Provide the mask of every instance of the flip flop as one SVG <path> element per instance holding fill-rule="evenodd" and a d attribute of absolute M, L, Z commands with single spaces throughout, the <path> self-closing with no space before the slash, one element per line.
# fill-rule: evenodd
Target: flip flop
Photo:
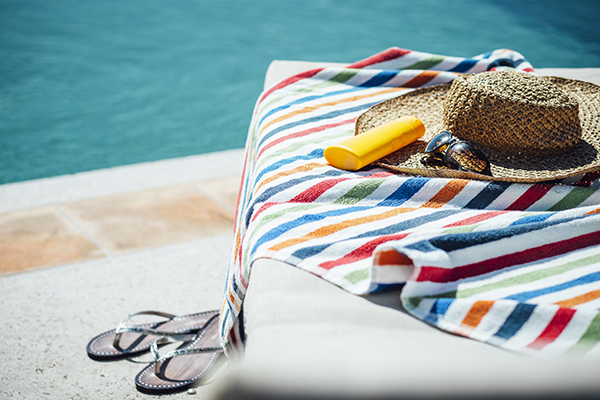
<path fill-rule="evenodd" d="M 198 332 L 209 322 L 218 317 L 219 311 L 215 310 L 182 316 L 177 316 L 167 313 L 155 311 L 143 311 L 132 314 L 122 321 L 116 329 L 105 332 L 93 338 L 87 345 L 87 352 L 89 357 L 97 361 L 112 361 L 137 356 L 149 350 L 154 341 L 158 340 L 157 345 L 161 344 L 171 337 L 180 340 L 193 340 Z M 130 320 L 137 315 L 155 315 L 168 319 L 165 321 L 136 325 L 129 325 Z"/>
<path fill-rule="evenodd" d="M 220 343 L 218 319 L 216 316 L 204 329 L 199 332 L 193 341 L 184 343 L 180 347 L 161 356 L 158 351 L 158 340 L 150 347 L 156 361 L 152 362 L 137 375 L 135 379 L 136 386 L 139 391 L 148 394 L 164 394 L 182 391 L 199 384 L 206 380 L 210 375 L 211 370 L 221 359 L 224 350 Z M 174 336 L 166 339 L 172 342 L 178 340 Z"/>

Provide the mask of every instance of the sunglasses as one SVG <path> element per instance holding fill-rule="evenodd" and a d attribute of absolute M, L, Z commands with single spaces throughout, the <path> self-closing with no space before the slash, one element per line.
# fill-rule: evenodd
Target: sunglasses
<path fill-rule="evenodd" d="M 423 164 L 429 167 L 444 168 L 444 167 L 462 171 L 472 172 L 492 176 L 490 168 L 490 164 L 486 156 L 472 144 L 468 142 L 460 140 L 452 135 L 449 131 L 443 131 L 434 137 L 428 142 L 423 151 L 426 155 L 420 160 Z"/>

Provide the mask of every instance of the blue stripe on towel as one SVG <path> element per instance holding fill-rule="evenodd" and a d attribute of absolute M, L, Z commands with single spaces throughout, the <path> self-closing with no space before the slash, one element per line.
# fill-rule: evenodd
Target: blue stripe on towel
<path fill-rule="evenodd" d="M 490 183 L 471 200 L 465 207 L 471 209 L 484 209 L 487 207 L 503 193 L 507 188 L 511 186 L 511 183 L 499 182 L 497 183 Z"/>
<path fill-rule="evenodd" d="M 389 81 L 394 78 L 398 75 L 399 71 L 384 70 L 379 73 L 365 82 L 358 86 L 363 87 L 373 87 L 382 86 Z"/>
<path fill-rule="evenodd" d="M 535 309 L 537 305 L 523 303 L 519 303 L 513 310 L 509 316 L 501 327 L 493 336 L 507 340 L 516 334 L 522 327 L 529 318 Z"/>
<path fill-rule="evenodd" d="M 306 118 L 298 121 L 292 122 L 274 129 L 268 133 L 263 136 L 258 145 L 257 148 L 261 148 L 267 140 L 278 133 L 298 126 L 317 122 L 338 117 L 343 115 L 361 112 L 365 110 L 378 103 L 379 102 L 372 102 L 349 108 L 337 110 L 310 118 Z"/>
<path fill-rule="evenodd" d="M 457 65 L 453 68 L 448 71 L 452 72 L 456 72 L 463 73 L 469 70 L 474 66 L 476 65 L 478 61 L 476 60 L 470 59 L 466 59 Z"/>
<path fill-rule="evenodd" d="M 390 195 L 376 206 L 387 207 L 397 207 L 399 206 L 414 196 L 418 191 L 422 189 L 425 185 L 431 178 L 413 178 L 407 180 Z"/>
<path fill-rule="evenodd" d="M 252 253 L 261 245 L 266 242 L 274 239 L 280 236 L 284 233 L 292 229 L 300 226 L 306 224 L 322 220 L 329 217 L 338 216 L 369 209 L 369 207 L 360 206 L 362 207 L 354 207 L 342 208 L 321 213 L 309 214 L 280 225 L 272 229 L 260 237 L 253 248 Z"/>
<path fill-rule="evenodd" d="M 564 283 L 552 286 L 530 291 L 517 294 L 506 297 L 506 299 L 512 300 L 516 300 L 521 302 L 525 302 L 532 299 L 536 297 L 542 296 L 547 294 L 557 292 L 577 286 L 593 282 L 600 281 L 600 271 L 598 271 Z"/>

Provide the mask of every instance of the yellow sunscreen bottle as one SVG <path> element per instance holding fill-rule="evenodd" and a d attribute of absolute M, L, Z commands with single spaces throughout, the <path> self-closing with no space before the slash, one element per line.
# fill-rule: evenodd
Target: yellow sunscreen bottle
<path fill-rule="evenodd" d="M 360 134 L 347 139 L 335 145 L 327 147 L 324 151 L 324 158 L 332 165 L 341 169 L 355 171 L 413 142 L 424 135 L 425 131 L 425 127 L 421 121 L 415 117 L 411 116 L 405 116 L 398 119 L 391 121 Z"/>

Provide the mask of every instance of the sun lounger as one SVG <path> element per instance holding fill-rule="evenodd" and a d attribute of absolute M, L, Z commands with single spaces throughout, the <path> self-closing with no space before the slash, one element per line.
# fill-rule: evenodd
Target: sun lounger
<path fill-rule="evenodd" d="M 236 366 L 226 379 L 222 380 L 216 394 L 217 399 L 322 398 L 327 399 L 458 398 L 595 398 L 600 391 L 600 364 L 596 361 L 575 359 L 545 360 L 523 356 L 480 342 L 444 332 L 415 318 L 404 311 L 399 299 L 400 288 L 363 296 L 356 296 L 316 276 L 283 262 L 270 259 L 259 259 L 254 262 L 244 302 L 243 326 L 246 339 L 243 362 Z M 317 63 L 274 61 L 269 68 L 265 81 L 266 90 L 288 77 L 324 65 Z M 600 83 L 600 68 L 568 69 L 535 69 L 539 75 L 554 75 Z"/>

